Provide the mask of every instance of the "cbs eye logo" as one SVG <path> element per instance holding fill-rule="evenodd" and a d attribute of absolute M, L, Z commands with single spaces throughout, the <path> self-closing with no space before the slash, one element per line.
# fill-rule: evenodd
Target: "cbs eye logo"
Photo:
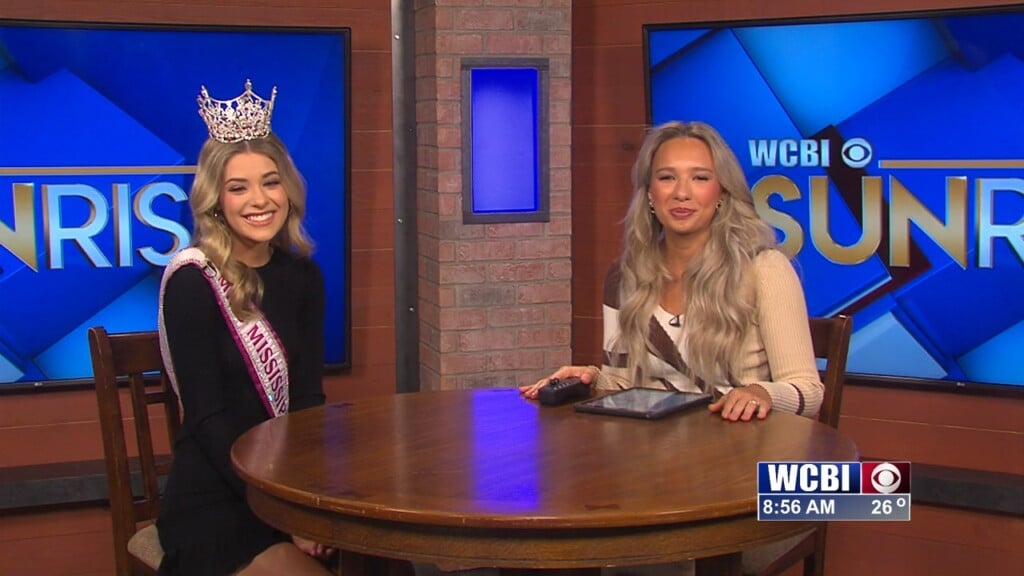
<path fill-rule="evenodd" d="M 888 494 L 894 492 L 899 486 L 902 476 L 900 472 L 896 467 L 889 463 L 885 462 L 875 468 L 872 472 L 870 479 L 872 485 L 878 492 Z"/>
<path fill-rule="evenodd" d="M 871 160 L 873 156 L 873 149 L 869 141 L 863 138 L 858 137 L 847 140 L 843 145 L 841 151 L 841 156 L 844 163 L 851 168 L 859 169 L 865 167 Z"/>
<path fill-rule="evenodd" d="M 861 493 L 875 494 L 910 493 L 910 462 L 862 462 L 861 467 Z"/>

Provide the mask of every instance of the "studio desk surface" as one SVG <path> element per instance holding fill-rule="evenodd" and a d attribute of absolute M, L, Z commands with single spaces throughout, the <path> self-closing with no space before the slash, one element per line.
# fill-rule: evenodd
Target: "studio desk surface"
<path fill-rule="evenodd" d="M 859 455 L 853 441 L 812 419 L 774 412 L 765 421 L 730 423 L 700 407 L 656 421 L 578 413 L 570 406 L 546 407 L 525 399 L 514 389 L 482 389 L 389 395 L 305 410 L 262 423 L 240 437 L 232 449 L 233 464 L 247 484 L 250 505 L 262 519 L 282 530 L 336 546 L 349 558 L 366 555 L 459 567 L 562 568 L 649 564 L 695 558 L 705 560 L 697 565 L 738 568 L 738 551 L 806 530 L 804 522 L 757 522 L 757 461 L 854 461 Z"/>

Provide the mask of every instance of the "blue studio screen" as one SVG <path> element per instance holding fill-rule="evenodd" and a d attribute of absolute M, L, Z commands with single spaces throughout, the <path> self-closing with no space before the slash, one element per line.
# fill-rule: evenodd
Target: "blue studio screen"
<path fill-rule="evenodd" d="M 647 31 L 650 113 L 654 125 L 671 120 L 702 120 L 716 127 L 736 152 L 750 182 L 759 214 L 778 230 L 782 249 L 795 258 L 812 316 L 852 314 L 855 325 L 848 366 L 850 373 L 949 382 L 1024 386 L 1024 256 L 1024 11 L 911 15 L 890 19 L 649 27 Z"/>
<path fill-rule="evenodd" d="M 269 98 L 273 86 L 279 88 L 271 126 L 288 147 L 308 186 L 307 228 L 317 247 L 314 256 L 324 272 L 327 295 L 325 354 L 328 365 L 349 363 L 348 270 L 347 30 L 98 28 L 65 26 L 4 25 L 0 21 L 0 191 L 0 272 L 0 386 L 87 379 L 92 375 L 86 331 L 100 324 L 110 332 L 155 330 L 160 276 L 173 253 L 190 242 L 191 221 L 187 200 L 199 151 L 208 133 L 195 103 L 202 84 L 214 98 L 228 100 L 242 93 L 247 78 L 258 95 Z"/>

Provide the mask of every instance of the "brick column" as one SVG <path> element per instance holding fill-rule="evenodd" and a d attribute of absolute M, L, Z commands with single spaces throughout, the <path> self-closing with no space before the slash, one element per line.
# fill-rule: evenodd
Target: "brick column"
<path fill-rule="evenodd" d="M 571 217 L 570 186 L 571 2 L 567 0 L 417 0 L 416 5 L 416 110 L 418 145 L 417 176 L 420 330 L 420 388 L 424 390 L 511 386 L 532 382 L 571 360 Z M 461 129 L 461 58 L 469 56 L 502 57 L 543 56 L 549 58 L 550 221 L 546 223 L 462 224 Z"/>

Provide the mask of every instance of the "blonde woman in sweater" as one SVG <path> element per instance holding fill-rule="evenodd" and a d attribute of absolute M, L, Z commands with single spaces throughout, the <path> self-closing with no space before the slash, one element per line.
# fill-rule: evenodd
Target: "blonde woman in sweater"
<path fill-rule="evenodd" d="M 811 417 L 816 416 L 824 394 L 812 350 L 806 306 L 801 284 L 789 259 L 776 249 L 774 231 L 756 215 L 751 193 L 735 155 L 714 128 L 699 122 L 670 122 L 649 131 L 633 167 L 634 194 L 624 222 L 624 252 L 610 268 L 604 285 L 604 366 L 566 366 L 536 383 L 520 388 L 531 399 L 553 378 L 577 376 L 602 391 L 638 387 L 712 392 L 716 398 L 709 408 L 731 422 L 766 418 L 773 409 Z"/>

